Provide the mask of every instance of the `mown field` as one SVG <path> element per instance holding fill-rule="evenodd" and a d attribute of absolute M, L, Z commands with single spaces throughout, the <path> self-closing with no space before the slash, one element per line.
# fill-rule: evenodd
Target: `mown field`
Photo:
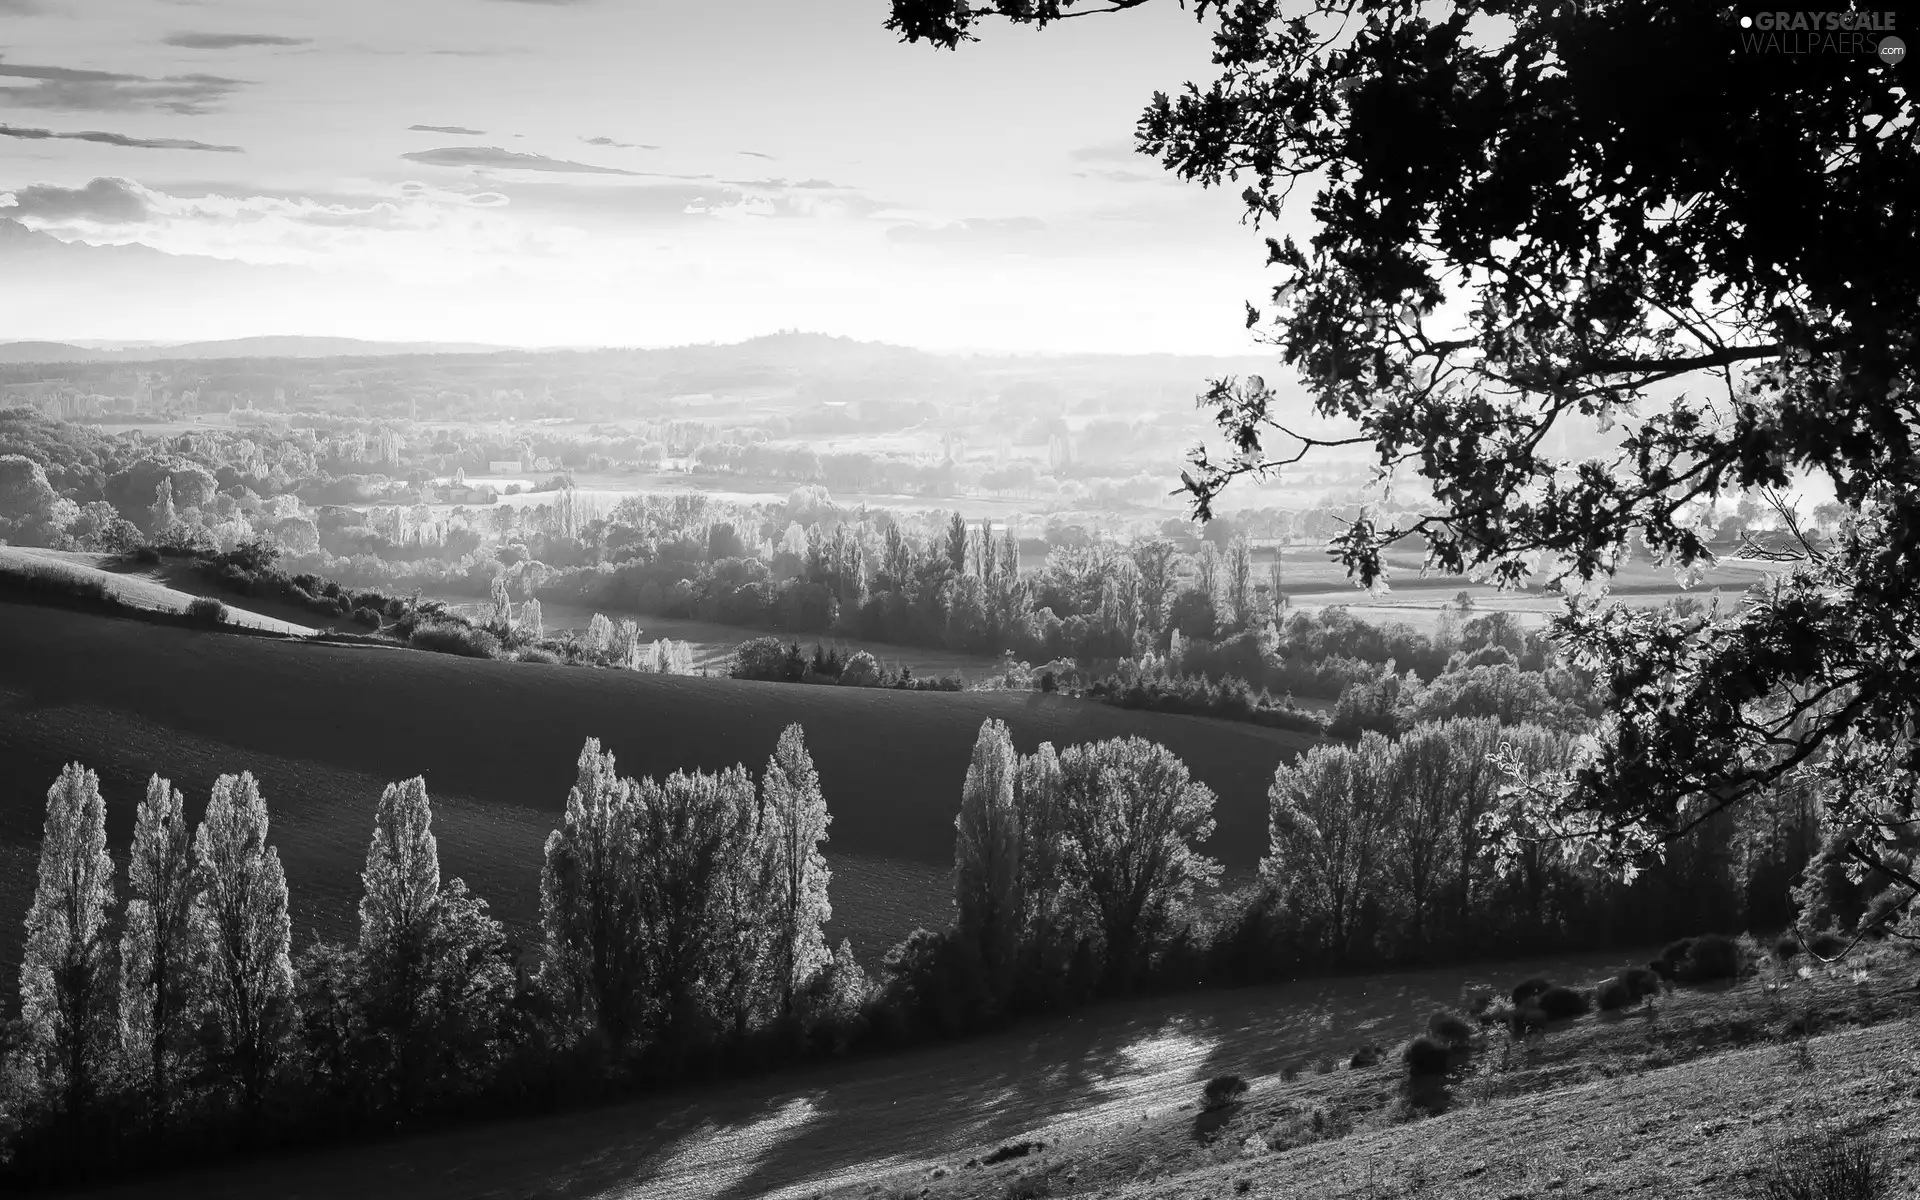
<path fill-rule="evenodd" d="M 869 960 L 920 923 L 944 921 L 959 789 L 978 726 L 990 716 L 1008 721 L 1019 749 L 1137 734 L 1169 745 L 1220 797 L 1212 852 L 1242 873 L 1256 862 L 1267 840 L 1265 794 L 1274 766 L 1310 742 L 1302 735 L 1206 719 L 1131 712 L 1039 693 L 916 693 L 764 683 L 475 660 L 409 650 L 312 644 L 196 631 L 25 605 L 0 605 L 0 978 L 12 980 L 49 785 L 64 762 L 79 759 L 101 773 L 112 849 L 123 859 L 133 812 L 150 772 L 166 774 L 185 790 L 195 820 L 216 775 L 248 769 L 261 779 L 293 897 L 296 943 L 350 930 L 374 806 L 384 783 L 423 774 L 434 796 L 443 867 L 466 878 L 504 920 L 522 926 L 536 915 L 541 846 L 561 813 L 583 739 L 596 735 L 618 756 L 623 773 L 651 775 L 744 762 L 758 773 L 786 724 L 803 723 L 832 813 L 833 936 L 848 936 Z"/>

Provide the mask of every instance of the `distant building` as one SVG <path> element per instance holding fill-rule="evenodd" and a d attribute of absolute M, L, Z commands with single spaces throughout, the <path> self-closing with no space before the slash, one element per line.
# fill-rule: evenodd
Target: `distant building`
<path fill-rule="evenodd" d="M 520 462 L 512 460 L 488 461 L 488 473 L 495 475 L 515 474 L 521 470 Z"/>

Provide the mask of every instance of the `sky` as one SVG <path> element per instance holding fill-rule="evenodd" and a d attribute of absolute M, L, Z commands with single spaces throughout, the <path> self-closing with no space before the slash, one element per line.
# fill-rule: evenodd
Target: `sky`
<path fill-rule="evenodd" d="M 728 341 L 790 328 L 946 350 L 1237 354 L 1256 349 L 1242 307 L 1269 288 L 1261 233 L 1243 224 L 1236 192 L 1183 183 L 1131 149 L 1134 124 L 1153 91 L 1210 79 L 1206 30 L 1172 3 L 1035 30 L 996 25 L 956 53 L 900 44 L 884 27 L 886 0 L 28 0 L 0 0 L 0 217 L 71 244 L 9 261 L 0 238 L 0 339 L 192 340 L 282 333 L 534 345 L 657 345 Z M 165 253 L 121 252 L 114 272 L 93 247 L 139 245 Z"/>

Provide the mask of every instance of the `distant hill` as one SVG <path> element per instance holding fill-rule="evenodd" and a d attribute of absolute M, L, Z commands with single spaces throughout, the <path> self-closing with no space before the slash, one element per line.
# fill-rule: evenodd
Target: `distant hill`
<path fill-rule="evenodd" d="M 115 357 L 114 353 L 80 347 L 71 344 L 40 341 L 0 342 L 0 363 L 55 363 L 104 361 Z"/>
<path fill-rule="evenodd" d="M 504 351 L 505 347 L 471 343 L 379 342 L 348 338 L 293 336 L 261 336 L 228 340 L 118 349 L 93 349 L 66 343 L 35 341 L 0 343 L 0 363 L 131 362 L 257 358 L 283 358 L 368 357 L 411 354 L 484 353 Z"/>

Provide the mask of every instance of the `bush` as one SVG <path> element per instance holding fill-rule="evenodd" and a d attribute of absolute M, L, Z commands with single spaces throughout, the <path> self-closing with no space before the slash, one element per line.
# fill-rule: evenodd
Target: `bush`
<path fill-rule="evenodd" d="M 1427 1078 L 1446 1075 L 1451 1063 L 1451 1054 L 1448 1047 L 1433 1038 L 1423 1036 L 1413 1039 L 1403 1050 L 1401 1057 L 1409 1078 Z"/>
<path fill-rule="evenodd" d="M 1780 962 L 1785 963 L 1798 956 L 1802 949 L 1799 937 L 1793 934 L 1789 934 L 1778 938 L 1774 945 L 1774 953 Z"/>
<path fill-rule="evenodd" d="M 1473 1029 L 1467 1020 L 1455 1013 L 1443 1010 L 1434 1014 L 1429 1023 L 1428 1032 L 1433 1039 L 1443 1045 L 1452 1048 L 1467 1045 L 1472 1039 Z"/>
<path fill-rule="evenodd" d="M 1893 1178 L 1886 1155 L 1878 1139 L 1838 1129 L 1798 1132 L 1779 1143 L 1761 1180 L 1759 1195 L 1763 1200 L 1880 1200 L 1890 1194 Z"/>
<path fill-rule="evenodd" d="M 196 597 L 188 605 L 184 615 L 191 624 L 208 628 L 220 626 L 228 620 L 229 610 L 223 602 L 214 597 Z"/>
<path fill-rule="evenodd" d="M 883 674 L 875 657 L 869 652 L 863 650 L 855 653 L 846 662 L 839 675 L 839 683 L 844 686 L 876 686 L 882 682 Z"/>
<path fill-rule="evenodd" d="M 1237 1101 L 1248 1089 L 1248 1083 L 1239 1075 L 1222 1075 L 1209 1080 L 1204 1086 L 1202 1094 L 1202 1108 L 1207 1111 L 1213 1111 L 1227 1106 Z"/>
<path fill-rule="evenodd" d="M 1349 1068 L 1362 1068 L 1374 1066 L 1380 1061 L 1382 1051 L 1376 1046 L 1368 1045 L 1356 1049 L 1349 1059 Z"/>
<path fill-rule="evenodd" d="M 519 651 L 516 656 L 517 661 L 524 662 L 540 663 L 550 665 L 562 665 L 561 657 L 551 651 L 539 647 L 529 646 Z"/>
<path fill-rule="evenodd" d="M 1734 939 L 1718 934 L 1707 934 L 1690 940 L 1688 952 L 1675 966 L 1675 978 L 1681 982 L 1698 983 L 1738 978 L 1742 967 L 1742 957 L 1738 943 Z"/>
<path fill-rule="evenodd" d="M 1550 1020 L 1566 1019 L 1583 1015 L 1590 1011 L 1590 1003 L 1586 994 L 1573 988 L 1558 985 L 1549 988 L 1539 994 L 1535 1002 L 1539 1010 Z"/>
<path fill-rule="evenodd" d="M 1597 1007 L 1602 1011 L 1615 1011 L 1628 1008 L 1639 999 L 1639 995 L 1624 977 L 1614 977 L 1603 982 L 1596 991 L 1595 999 Z"/>
<path fill-rule="evenodd" d="M 1848 948 L 1849 939 L 1833 931 L 1824 931 L 1814 935 L 1808 945 L 1813 954 L 1826 959 L 1831 959 L 1840 955 Z"/>
<path fill-rule="evenodd" d="M 1681 966 L 1690 954 L 1695 940 L 1691 938 L 1682 938 L 1668 944 L 1652 964 L 1662 977 L 1669 980 L 1678 980 Z"/>
<path fill-rule="evenodd" d="M 157 548 L 151 545 L 143 545 L 135 549 L 133 557 L 138 562 L 144 565 L 158 565 L 161 561 L 162 556 Z"/>
<path fill-rule="evenodd" d="M 499 656 L 500 646 L 494 635 L 486 631 L 450 622 L 422 622 L 414 625 L 408 641 L 414 648 L 477 658 L 494 658 Z"/>
<path fill-rule="evenodd" d="M 1660 991 L 1661 979 L 1658 973 L 1649 967 L 1637 967 L 1629 969 L 1619 977 L 1627 984 L 1635 1000 L 1655 995 Z"/>
<path fill-rule="evenodd" d="M 351 617 L 353 622 L 371 630 L 377 631 L 382 625 L 382 617 L 380 612 L 371 607 L 363 606 L 353 610 Z"/>
<path fill-rule="evenodd" d="M 1527 1003 L 1513 1008 L 1508 1022 L 1511 1032 L 1516 1036 L 1522 1036 L 1545 1027 L 1549 1020 L 1548 1014 L 1536 1003 Z"/>
<path fill-rule="evenodd" d="M 1511 1000 L 1516 1006 L 1521 1005 L 1547 991 L 1553 985 L 1544 978 L 1534 977 L 1521 982 L 1512 989 Z"/>

